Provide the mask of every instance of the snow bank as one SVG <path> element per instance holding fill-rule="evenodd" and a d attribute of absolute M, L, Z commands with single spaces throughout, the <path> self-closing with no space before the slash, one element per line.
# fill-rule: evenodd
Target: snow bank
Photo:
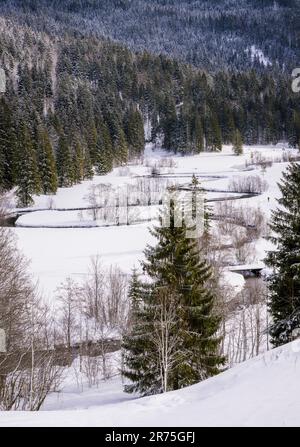
<path fill-rule="evenodd" d="M 233 272 L 225 270 L 222 275 L 221 282 L 221 284 L 226 285 L 224 286 L 229 285 L 231 286 L 233 290 L 233 294 L 235 295 L 241 292 L 243 289 L 245 285 L 245 281 L 244 277 L 240 274 Z"/>
<path fill-rule="evenodd" d="M 170 427 L 183 426 L 189 427 L 198 426 L 300 426 L 300 388 L 299 384 L 300 362 L 300 340 L 294 342 L 253 359 L 199 384 L 182 390 L 152 397 L 133 399 L 120 391 L 121 382 L 114 380 L 93 392 L 89 392 L 85 400 L 83 395 L 76 400 L 73 394 L 69 402 L 76 411 L 67 410 L 61 411 L 43 411 L 39 413 L 0 413 L 0 426 L 112 426 L 116 427 L 129 426 L 166 426 Z M 64 400 L 62 395 L 59 400 Z"/>
<path fill-rule="evenodd" d="M 84 279 L 90 265 L 91 257 L 99 255 L 104 266 L 117 265 L 126 273 L 131 273 L 133 266 L 139 266 L 139 260 L 143 258 L 143 251 L 147 243 L 153 244 L 154 240 L 149 231 L 149 224 L 128 226 L 101 228 L 48 229 L 44 228 L 15 228 L 14 231 L 17 236 L 18 246 L 30 261 L 30 270 L 34 275 L 34 279 L 38 280 L 40 288 L 44 292 L 43 297 L 53 301 L 56 288 L 69 276 L 76 280 Z"/>

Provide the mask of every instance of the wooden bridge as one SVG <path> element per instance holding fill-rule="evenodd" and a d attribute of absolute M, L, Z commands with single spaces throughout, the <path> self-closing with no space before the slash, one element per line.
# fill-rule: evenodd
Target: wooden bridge
<path fill-rule="evenodd" d="M 240 274 L 246 278 L 251 277 L 260 277 L 265 267 L 262 263 L 258 264 L 252 264 L 246 265 L 232 266 L 228 267 L 228 271 Z"/>

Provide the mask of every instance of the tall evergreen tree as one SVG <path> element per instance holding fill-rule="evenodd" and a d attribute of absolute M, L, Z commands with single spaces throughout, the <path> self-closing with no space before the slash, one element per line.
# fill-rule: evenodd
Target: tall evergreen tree
<path fill-rule="evenodd" d="M 222 136 L 221 131 L 216 113 L 212 112 L 206 120 L 206 147 L 208 150 L 217 151 L 221 151 L 222 149 Z"/>
<path fill-rule="evenodd" d="M 203 208 L 203 220 L 204 218 L 203 227 L 203 233 L 199 235 L 199 245 L 200 249 L 203 254 L 207 255 L 210 245 L 211 233 L 210 235 L 211 222 L 211 218 L 213 214 L 211 208 L 208 206 L 205 195 L 205 191 L 201 185 L 201 184 L 195 175 L 193 173 L 191 185 L 192 198 L 191 203 L 193 220 L 197 217 L 197 207 L 202 206 Z M 201 197 L 201 204 L 198 202 Z"/>
<path fill-rule="evenodd" d="M 286 343 L 292 340 L 295 336 L 295 329 L 300 329 L 300 166 L 297 162 L 289 165 L 288 169 L 283 175 L 283 179 L 279 186 L 282 196 L 278 201 L 280 207 L 273 212 L 271 228 L 275 234 L 272 240 L 277 249 L 269 253 L 266 263 L 274 270 L 269 280 L 270 299 L 269 306 L 273 322 L 270 332 L 274 346 L 278 346 Z"/>
<path fill-rule="evenodd" d="M 127 115 L 125 121 L 125 127 L 126 137 L 128 144 L 129 148 L 130 156 L 139 156 L 143 152 L 145 143 L 144 129 L 143 120 L 141 114 L 136 108 L 135 110 L 130 110 Z"/>
<path fill-rule="evenodd" d="M 89 180 L 93 178 L 94 173 L 91 161 L 90 154 L 89 150 L 85 147 L 84 149 L 83 168 L 83 178 Z"/>
<path fill-rule="evenodd" d="M 96 173 L 99 175 L 103 175 L 109 173 L 113 168 L 113 149 L 111 137 L 108 126 L 105 122 L 101 121 L 99 125 L 98 138 L 96 146 L 95 167 Z"/>
<path fill-rule="evenodd" d="M 197 230 L 186 226 L 184 219 L 182 226 L 178 227 L 176 220 L 176 215 L 180 217 L 181 210 L 171 198 L 170 209 L 166 209 L 161 217 L 161 224 L 152 231 L 153 236 L 159 241 L 155 247 L 147 247 L 145 252 L 146 260 L 143 264 L 144 271 L 151 280 L 151 285 L 146 285 L 141 294 L 142 303 L 137 325 L 133 327 L 133 331 L 127 339 L 126 348 L 130 361 L 125 362 L 124 376 L 134 382 L 126 391 L 138 391 L 144 394 L 151 394 L 163 391 L 160 378 L 161 370 L 161 353 L 153 337 L 156 328 L 160 323 L 160 317 L 162 313 L 162 307 L 166 308 L 167 313 L 172 309 L 173 320 L 174 324 L 169 335 L 173 341 L 176 333 L 176 346 L 172 354 L 172 367 L 169 371 L 167 381 L 169 390 L 175 390 L 198 382 L 219 372 L 219 366 L 225 361 L 219 354 L 219 348 L 220 340 L 217 335 L 220 321 L 215 309 L 216 299 L 207 286 L 212 273 L 210 267 L 202 257 L 198 250 L 197 239 L 187 238 L 187 230 Z M 162 296 L 167 297 L 167 301 L 161 300 Z M 169 221 L 169 225 L 165 226 L 165 221 Z"/>
<path fill-rule="evenodd" d="M 6 190 L 10 189 L 16 184 L 17 170 L 17 145 L 18 141 L 17 134 L 17 129 L 15 121 L 13 117 L 12 109 L 4 98 L 0 96 L 0 159 L 1 166 L 0 181 L 0 187 Z"/>
<path fill-rule="evenodd" d="M 97 161 L 97 147 L 98 135 L 96 126 L 94 120 L 87 123 L 87 139 L 86 137 L 88 147 L 89 149 L 89 156 L 92 165 L 95 165 Z"/>
<path fill-rule="evenodd" d="M 66 137 L 62 135 L 59 140 L 56 156 L 56 160 L 58 179 L 58 183 L 59 187 L 68 187 L 73 185 L 74 179 L 74 175 L 72 161 L 72 155 L 71 150 Z"/>
<path fill-rule="evenodd" d="M 32 140 L 30 133 L 26 125 L 22 122 L 20 129 L 20 137 L 18 151 L 18 176 L 17 181 L 18 187 L 16 193 L 18 200 L 18 207 L 27 207 L 33 204 L 33 194 L 38 194 L 41 189 L 37 166 L 37 162 Z"/>
<path fill-rule="evenodd" d="M 202 122 L 199 114 L 197 113 L 195 114 L 194 123 L 194 138 L 195 152 L 198 153 L 203 151 L 204 149 L 204 138 Z"/>
<path fill-rule="evenodd" d="M 153 300 L 149 301 L 149 296 L 150 288 L 139 280 L 136 270 L 134 271 L 131 280 L 128 294 L 131 305 L 131 316 L 130 320 L 131 324 L 131 328 L 123 339 L 122 348 L 124 354 L 123 359 L 124 364 L 122 374 L 130 381 L 125 386 L 125 391 L 129 393 L 139 392 L 142 395 L 154 394 L 160 391 L 159 383 L 158 358 L 152 337 L 153 325 Z"/>
<path fill-rule="evenodd" d="M 57 182 L 56 166 L 54 154 L 53 149 L 47 130 L 43 128 L 39 128 L 37 131 L 36 138 L 37 156 L 38 168 L 41 181 L 41 189 L 44 194 L 52 194 L 56 193 L 58 180 Z"/>
<path fill-rule="evenodd" d="M 243 143 L 241 134 L 239 130 L 237 128 L 234 132 L 233 139 L 233 151 L 235 155 L 242 155 L 243 153 Z"/>
<path fill-rule="evenodd" d="M 131 323 L 138 320 L 138 314 L 140 311 L 142 300 L 143 283 L 139 280 L 139 277 L 138 272 L 136 268 L 134 268 L 132 274 L 130 283 L 129 288 L 128 295 L 130 302 L 130 317 Z"/>
<path fill-rule="evenodd" d="M 129 154 L 128 145 L 126 139 L 125 134 L 122 128 L 120 127 L 119 126 L 117 133 L 117 134 L 114 140 L 114 152 L 116 159 L 117 163 L 121 165 L 126 163 L 128 162 Z"/>
<path fill-rule="evenodd" d="M 77 139 L 74 145 L 73 152 L 73 178 L 75 183 L 80 183 L 84 178 L 84 153 L 82 145 L 77 136 Z"/>
<path fill-rule="evenodd" d="M 221 123 L 221 128 L 223 141 L 225 144 L 229 144 L 233 142 L 233 139 L 235 130 L 235 126 L 232 112 L 226 103 L 223 106 L 222 120 Z"/>
<path fill-rule="evenodd" d="M 160 126 L 163 133 L 164 138 L 163 143 L 163 147 L 168 150 L 177 150 L 178 130 L 178 122 L 177 118 L 176 107 L 174 99 L 169 96 L 166 96 L 162 111 L 163 115 L 162 122 Z"/>

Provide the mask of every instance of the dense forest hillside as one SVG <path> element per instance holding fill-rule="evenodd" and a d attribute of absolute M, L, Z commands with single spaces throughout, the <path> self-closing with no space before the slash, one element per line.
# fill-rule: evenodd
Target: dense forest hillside
<path fill-rule="evenodd" d="M 187 153 L 221 149 L 223 143 L 232 143 L 238 133 L 245 144 L 274 143 L 285 139 L 293 146 L 298 146 L 300 138 L 300 116 L 297 108 L 298 97 L 291 89 L 290 73 L 245 69 L 241 70 L 220 68 L 212 72 L 165 56 L 144 51 L 134 52 L 119 43 L 96 37 L 97 26 L 93 29 L 92 14 L 101 15 L 102 8 L 108 8 L 108 2 L 88 1 L 41 2 L 27 1 L 2 2 L 3 9 L 0 19 L 0 64 L 7 74 L 7 90 L 0 98 L 0 188 L 8 189 L 16 185 L 20 206 L 30 205 L 34 193 L 53 193 L 58 186 L 69 186 L 93 175 L 109 172 L 114 165 L 120 165 L 141 154 L 144 146 L 144 124 L 147 120 L 152 129 L 151 140 L 161 142 L 166 149 Z M 124 10 L 123 23 L 130 11 L 136 11 L 135 4 L 147 11 L 144 2 L 119 2 L 109 15 L 111 21 L 117 12 Z M 169 12 L 179 7 L 177 2 L 169 2 Z M 153 1 L 153 11 L 160 10 L 159 1 Z M 197 11 L 195 2 L 191 2 L 190 11 Z M 48 15 L 40 16 L 47 7 Z M 122 28 L 122 20 L 119 27 L 115 24 L 114 29 Z M 182 17 L 186 17 L 183 3 Z M 75 31 L 75 24 L 81 31 Z"/>
<path fill-rule="evenodd" d="M 210 70 L 225 68 L 249 69 L 254 67 L 258 70 L 286 70 L 296 66 L 299 49 L 299 0 L 191 0 L 187 1 L 175 0 L 8 0 L 2 1 L 2 14 L 10 16 L 21 24 L 26 24 L 38 30 L 55 33 L 71 30 L 75 34 L 99 36 L 104 36 L 125 43 L 127 47 L 137 50 L 146 50 L 156 53 L 163 53 Z"/>

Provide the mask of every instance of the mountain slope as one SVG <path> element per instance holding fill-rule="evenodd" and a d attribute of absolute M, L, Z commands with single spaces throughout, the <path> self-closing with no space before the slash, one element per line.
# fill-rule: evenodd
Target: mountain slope
<path fill-rule="evenodd" d="M 64 35 L 59 32 L 60 16 L 54 12 L 51 18 L 53 26 L 49 32 L 36 31 L 39 25 L 38 16 L 28 14 L 29 25 L 19 25 L 17 21 L 0 16 L 0 66 L 5 70 L 7 77 L 7 92 L 0 95 L 0 188 L 9 189 L 14 186 L 23 186 L 19 191 L 20 206 L 28 206 L 32 201 L 32 194 L 56 192 L 57 179 L 59 186 L 70 186 L 92 176 L 92 166 L 98 174 L 109 172 L 114 165 L 119 165 L 141 154 L 144 146 L 143 121 L 151 122 L 151 140 L 161 142 L 166 149 L 180 152 L 184 154 L 206 150 L 221 150 L 222 144 L 232 144 L 237 128 L 246 144 L 266 144 L 286 140 L 293 146 L 298 146 L 300 138 L 300 116 L 298 112 L 298 98 L 290 88 L 290 74 L 257 73 L 254 69 L 240 72 L 221 70 L 213 74 L 169 58 L 148 53 L 134 53 L 121 45 L 93 37 L 74 35 L 70 32 Z M 50 179 L 46 185 L 43 179 Z"/>
<path fill-rule="evenodd" d="M 267 353 L 231 369 L 217 376 L 192 387 L 166 394 L 139 399 L 123 401 L 126 396 L 120 393 L 114 383 L 107 385 L 102 385 L 99 390 L 89 393 L 87 401 L 82 396 L 80 405 L 76 405 L 77 411 L 49 411 L 37 413 L 3 413 L 0 417 L 0 426 L 113 426 L 117 427 L 128 426 L 185 426 L 189 427 L 198 426 L 300 426 L 300 389 L 299 385 L 300 359 L 300 339 L 292 343 Z M 107 394 L 104 387 L 108 387 Z"/>
<path fill-rule="evenodd" d="M 241 70 L 248 69 L 253 67 L 260 70 L 279 68 L 289 70 L 297 65 L 297 57 L 299 51 L 299 25 L 297 18 L 299 14 L 299 2 L 295 0 L 201 0 L 184 1 L 178 0 L 41 0 L 1 0 L 3 14 L 12 17 L 20 23 L 32 26 L 41 31 L 55 32 L 70 31 L 76 34 L 103 36 L 119 41 L 136 50 L 148 50 L 155 53 L 163 53 L 183 60 L 209 70 L 216 70 L 235 67 Z M 252 48 L 258 49 L 253 54 Z"/>

